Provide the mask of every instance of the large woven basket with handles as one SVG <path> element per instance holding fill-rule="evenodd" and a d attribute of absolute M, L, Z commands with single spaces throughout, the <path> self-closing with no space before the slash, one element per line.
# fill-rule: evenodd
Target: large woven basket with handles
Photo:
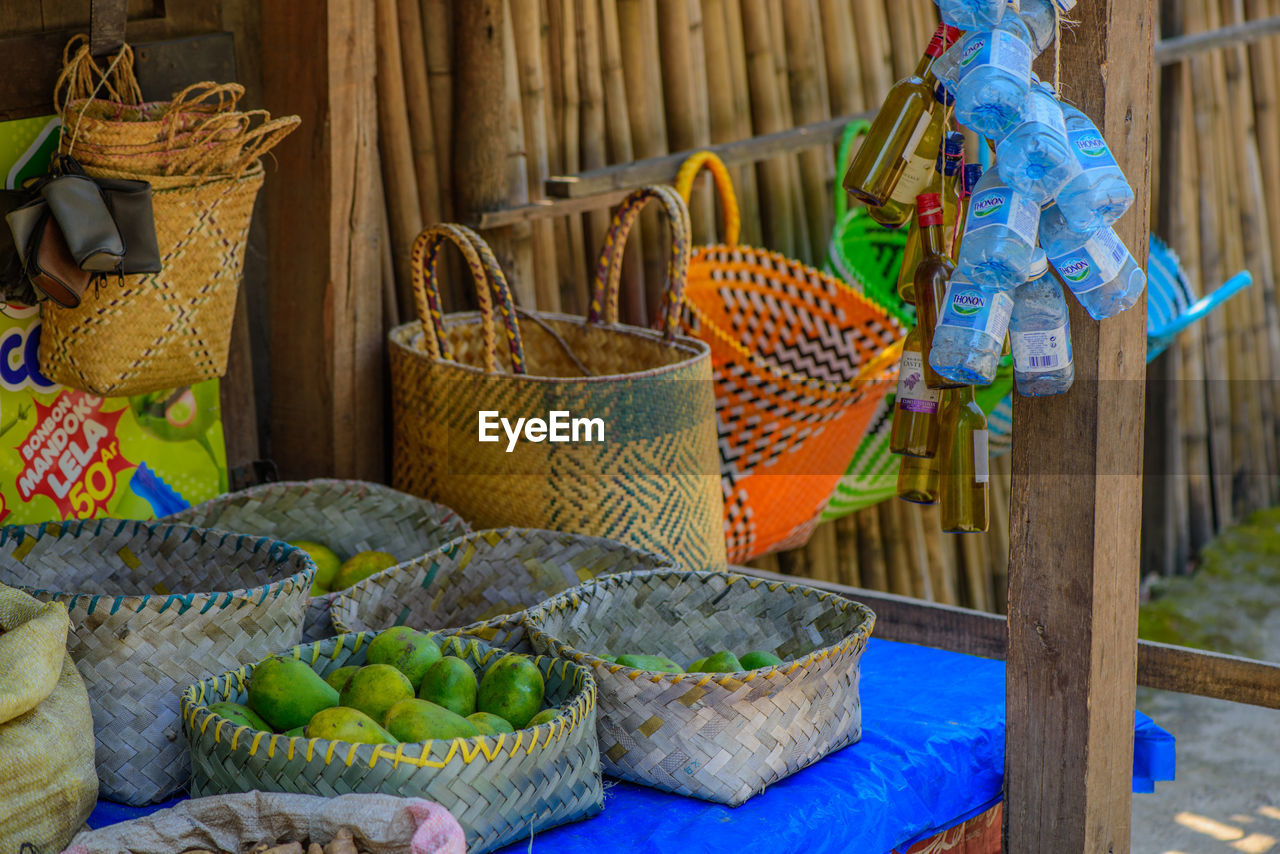
<path fill-rule="evenodd" d="M 96 762 L 103 798 L 141 806 L 168 798 L 185 787 L 191 772 L 178 718 L 178 698 L 183 687 L 212 669 L 235 668 L 298 642 L 315 567 L 306 553 L 278 541 L 172 524 L 103 519 L 0 529 L 0 583 L 22 588 L 40 600 L 65 602 L 72 622 L 67 649 L 83 677 L 91 701 L 97 746 Z"/>
<path fill-rule="evenodd" d="M 366 550 L 389 551 L 404 566 L 450 540 L 471 531 L 468 525 L 451 509 L 379 484 L 353 480 L 319 479 L 308 481 L 271 483 L 220 496 L 166 518 L 170 521 L 288 541 L 307 540 L 325 544 L 344 559 Z M 310 599 L 302 641 L 318 640 L 333 635 L 329 614 L 332 593 Z"/>
<path fill-rule="evenodd" d="M 693 573 L 658 570 L 606 576 L 573 589 L 528 612 L 526 623 L 534 648 L 590 667 L 600 688 L 598 730 L 603 767 L 608 774 L 663 790 L 738 806 L 770 785 L 860 737 L 859 662 L 875 618 L 865 606 L 814 588 L 728 573 Z M 599 656 L 641 653 L 663 655 L 683 665 L 723 649 L 741 653 L 760 649 L 772 651 L 785 662 L 780 666 L 729 674 L 645 672 L 605 661 Z"/>
<path fill-rule="evenodd" d="M 695 247 L 685 297 L 685 331 L 709 344 L 715 381 L 727 551 L 730 561 L 740 562 L 768 552 L 801 546 L 808 540 L 864 434 L 879 403 L 896 379 L 896 342 L 904 336 L 901 324 L 881 307 L 830 275 L 777 253 L 737 244 L 738 212 L 727 169 L 715 154 L 705 150 L 692 155 L 681 169 L 677 185 L 687 198 L 695 174 L 704 166 L 712 171 L 725 214 L 726 230 L 724 245 Z"/>
<path fill-rule="evenodd" d="M 518 320 L 505 278 L 482 239 L 465 228 L 447 225 L 428 228 L 416 241 L 413 264 L 419 319 L 390 332 L 395 486 L 453 507 L 477 529 L 515 525 L 608 537 L 628 545 L 666 554 L 687 568 L 724 568 L 725 557 L 715 432 L 715 406 L 708 349 L 702 342 L 677 335 L 678 306 L 688 260 L 687 209 L 669 187 L 637 190 L 623 204 L 604 243 L 590 318 L 522 313 Z M 676 234 L 667 270 L 667 307 L 662 332 L 624 325 L 616 322 L 622 248 L 642 205 L 652 198 L 661 201 Z M 439 251 L 450 240 L 463 252 L 478 289 L 479 313 L 441 315 L 436 274 Z M 585 430 L 561 433 L 571 441 L 552 441 L 547 429 L 540 438 L 510 443 L 495 419 L 550 419 L 555 411 L 588 422 Z M 479 441 L 480 413 L 489 412 L 492 442 Z"/>
<path fill-rule="evenodd" d="M 523 610 L 594 577 L 618 572 L 677 567 L 667 557 L 634 549 L 608 539 L 534 529 L 510 528 L 477 532 L 450 542 L 423 557 L 378 574 L 337 595 L 332 606 L 332 622 L 339 632 L 378 630 L 405 624 L 417 629 L 457 628 L 494 646 L 525 653 L 534 651 L 526 636 Z"/>
<path fill-rule="evenodd" d="M 560 716 L 548 723 L 506 734 L 388 746 L 290 737 L 259 732 L 235 724 L 209 711 L 208 705 L 222 700 L 244 703 L 253 666 L 219 674 L 192 685 L 182 694 L 181 716 L 193 759 L 192 797 L 259 790 L 333 796 L 351 793 L 380 793 L 429 799 L 448 809 L 465 829 L 470 854 L 480 854 L 558 825 L 595 815 L 603 808 L 603 791 L 595 724 L 597 689 L 588 669 L 547 657 L 532 659 L 544 675 L 547 704 L 561 707 Z M 323 676 L 344 665 L 363 665 L 371 633 L 341 635 L 283 653 L 308 662 Z M 441 638 L 443 654 L 464 658 L 478 675 L 506 653 L 468 637 Z"/>

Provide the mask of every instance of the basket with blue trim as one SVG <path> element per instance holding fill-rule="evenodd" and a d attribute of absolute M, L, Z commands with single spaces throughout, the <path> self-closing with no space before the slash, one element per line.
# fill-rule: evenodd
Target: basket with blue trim
<path fill-rule="evenodd" d="M 278 735 L 240 726 L 210 711 L 207 705 L 221 701 L 245 703 L 253 666 L 215 675 L 187 688 L 181 699 L 181 720 L 192 751 L 192 797 L 258 790 L 330 796 L 359 792 L 426 798 L 448 809 L 465 829 L 469 853 L 481 854 L 555 826 L 594 815 L 603 808 L 603 787 L 595 726 L 597 687 L 588 669 L 546 656 L 532 659 L 544 675 L 546 704 L 561 709 L 555 720 L 508 734 L 436 740 L 415 744 L 373 745 Z M 362 665 L 373 633 L 344 634 L 282 653 L 309 662 L 322 676 L 346 665 Z M 440 638 L 442 653 L 465 659 L 478 674 L 507 652 L 473 639 L 455 636 Z"/>

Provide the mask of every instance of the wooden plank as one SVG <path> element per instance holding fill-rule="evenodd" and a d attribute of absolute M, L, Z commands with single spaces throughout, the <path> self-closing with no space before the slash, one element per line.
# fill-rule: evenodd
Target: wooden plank
<path fill-rule="evenodd" d="M 381 226 L 382 194 L 376 136 L 377 119 L 373 17 L 359 0 L 334 0 L 319 7 L 307 0 L 279 0 L 262 6 L 263 44 L 272 46 L 263 55 L 264 101 L 273 114 L 299 114 L 303 124 L 277 148 L 277 164 L 266 185 L 270 231 L 268 303 L 273 325 L 270 348 L 272 452 L 283 478 L 305 478 L 321 475 L 379 480 L 385 477 L 384 402 L 381 265 L 384 235 Z"/>
<path fill-rule="evenodd" d="M 1007 620 L 999 615 L 820 580 L 804 580 L 805 584 L 850 598 L 868 606 L 877 614 L 873 636 L 879 639 L 921 645 L 1000 661 L 1006 657 Z M 1137 640 L 1137 684 L 1159 690 L 1166 690 L 1270 708 L 1280 708 L 1280 664 L 1154 642 Z M 731 567 L 735 571 L 772 580 L 796 583 L 796 578 L 750 567 Z"/>
<path fill-rule="evenodd" d="M 1137 633 L 1142 433 L 1145 360 L 1145 302 L 1099 325 L 1073 302 L 1070 313 L 1077 380 L 1070 393 L 1050 398 L 1015 397 L 1010 559 L 1005 777 L 1005 851 L 1127 852 L 1129 848 Z M 1064 95 L 1095 120 L 1136 192 L 1134 208 L 1118 223 L 1117 232 L 1143 264 L 1148 244 L 1149 128 L 1154 64 L 1151 59 L 1154 0 L 1093 0 L 1074 9 L 1080 25 L 1062 39 L 1062 79 L 1069 84 Z M 1040 67 L 1042 77 L 1052 78 L 1053 51 L 1047 51 Z"/>
<path fill-rule="evenodd" d="M 90 27 L 89 34 L 91 55 L 98 57 L 116 53 L 124 42 L 127 16 L 127 7 L 126 0 L 90 0 Z"/>

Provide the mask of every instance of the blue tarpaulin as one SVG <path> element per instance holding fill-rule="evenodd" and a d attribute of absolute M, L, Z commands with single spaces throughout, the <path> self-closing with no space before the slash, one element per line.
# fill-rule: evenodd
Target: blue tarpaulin
<path fill-rule="evenodd" d="M 862 662 L 863 739 L 778 783 L 737 809 L 607 780 L 605 811 L 595 818 L 540 833 L 533 839 L 533 851 L 548 854 L 644 854 L 732 852 L 736 854 L 880 854 L 905 847 L 991 808 L 1000 800 L 1003 770 L 1005 673 L 1004 663 L 929 648 L 872 639 Z M 1139 712 L 1135 728 L 1134 792 L 1153 791 L 1154 781 L 1173 779 L 1174 739 Z M 89 822 L 94 827 L 145 814 L 140 810 L 102 803 Z M 503 854 L 529 851 L 529 840 L 502 849 Z"/>

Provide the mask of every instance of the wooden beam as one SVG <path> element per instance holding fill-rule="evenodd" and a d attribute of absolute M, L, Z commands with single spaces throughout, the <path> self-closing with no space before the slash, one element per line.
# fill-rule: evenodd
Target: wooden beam
<path fill-rule="evenodd" d="M 271 453 L 285 479 L 329 476 L 384 479 L 384 342 L 382 320 L 381 257 L 383 252 L 382 197 L 377 141 L 373 16 L 360 0 L 334 0 L 320 5 L 307 0 L 275 0 L 262 8 L 263 80 L 265 106 L 275 115 L 299 114 L 302 126 L 276 149 L 276 168 L 268 175 L 270 357 L 271 385 Z"/>
<path fill-rule="evenodd" d="M 1099 325 L 1070 300 L 1076 379 L 1070 393 L 1050 398 L 1015 398 L 1009 585 L 1004 821 L 1006 850 L 1123 854 L 1129 850 L 1141 510 L 1141 471 L 1145 358 L 1145 302 Z M 1134 207 L 1117 225 L 1117 232 L 1142 265 L 1147 256 L 1150 171 L 1149 119 L 1152 108 L 1154 0 L 1084 0 L 1073 11 L 1080 24 L 1062 36 L 1061 69 L 1065 96 L 1095 120 L 1136 192 Z M 1039 69 L 1043 79 L 1053 79 L 1051 49 Z"/>
<path fill-rule="evenodd" d="M 799 583 L 833 592 L 868 605 L 877 615 L 874 637 L 999 660 L 1006 658 L 1007 620 L 1000 615 L 807 578 L 803 578 L 744 567 L 733 567 L 734 571 L 767 579 Z M 1141 640 L 1137 641 L 1137 685 L 1280 710 L 1280 664 Z"/>
<path fill-rule="evenodd" d="M 1249 43 L 1280 33 L 1280 15 L 1245 22 L 1208 31 L 1164 39 L 1155 46 L 1154 57 L 1157 64 L 1166 65 L 1175 63 L 1201 52 Z"/>

